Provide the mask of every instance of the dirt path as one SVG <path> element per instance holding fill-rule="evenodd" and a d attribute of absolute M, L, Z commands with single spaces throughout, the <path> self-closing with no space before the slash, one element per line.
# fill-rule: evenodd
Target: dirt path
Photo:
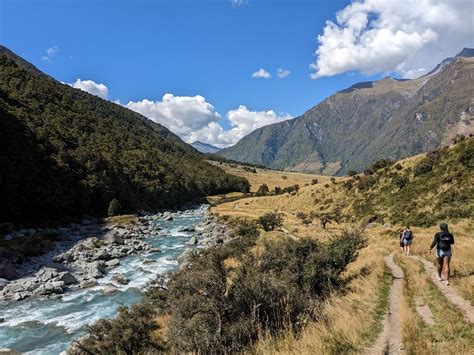
<path fill-rule="evenodd" d="M 397 354 L 401 353 L 401 321 L 400 317 L 401 303 L 401 299 L 403 292 L 403 282 L 404 274 L 401 268 L 394 263 L 393 255 L 389 255 L 384 258 L 387 266 L 390 268 L 393 278 L 389 294 L 389 309 L 384 318 L 383 329 L 379 335 L 374 345 L 368 351 L 369 354 Z"/>
<path fill-rule="evenodd" d="M 419 257 L 413 257 L 422 262 L 428 275 L 429 275 L 433 282 L 443 294 L 449 300 L 458 307 L 465 317 L 470 323 L 474 323 L 474 307 L 470 303 L 470 302 L 461 297 L 457 292 L 452 286 L 446 286 L 444 282 L 437 281 L 437 272 L 436 268 L 433 263 L 423 258 Z"/>
<path fill-rule="evenodd" d="M 428 305 L 424 302 L 422 298 L 421 299 L 420 297 L 415 300 L 417 313 L 418 313 L 426 324 L 431 325 L 436 325 L 436 323 L 433 317 L 433 315 Z"/>

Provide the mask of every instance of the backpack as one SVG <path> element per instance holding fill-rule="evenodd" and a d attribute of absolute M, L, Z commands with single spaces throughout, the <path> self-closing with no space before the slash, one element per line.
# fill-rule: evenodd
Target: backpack
<path fill-rule="evenodd" d="M 410 230 L 406 230 L 403 234 L 403 238 L 408 241 L 412 240 L 413 239 L 413 235 L 411 231 Z"/>

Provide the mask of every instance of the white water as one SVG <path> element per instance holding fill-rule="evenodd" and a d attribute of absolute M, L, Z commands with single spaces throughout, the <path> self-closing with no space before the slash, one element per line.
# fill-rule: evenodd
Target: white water
<path fill-rule="evenodd" d="M 0 324 L 0 348 L 9 348 L 30 354 L 58 354 L 67 348 L 71 342 L 84 334 L 86 326 L 102 318 L 110 318 L 116 315 L 117 308 L 122 305 L 128 306 L 141 300 L 144 287 L 159 274 L 175 269 L 178 265 L 176 258 L 187 248 L 185 244 L 190 238 L 193 233 L 179 232 L 181 229 L 195 225 L 202 221 L 206 208 L 203 206 L 194 210 L 189 210 L 179 215 L 174 215 L 174 221 L 160 221 L 155 224 L 162 228 L 149 235 L 146 240 L 151 246 L 161 248 L 162 253 L 150 253 L 132 256 L 121 259 L 121 264 L 99 281 L 99 285 L 89 289 L 70 291 L 54 299 L 38 298 L 33 298 L 6 305 L 0 307 L 0 318 L 4 318 L 4 322 Z M 123 274 L 130 279 L 129 285 L 121 285 L 116 293 L 104 294 L 103 290 L 105 286 L 117 272 Z M 155 263 L 142 263 L 146 259 L 155 259 Z"/>

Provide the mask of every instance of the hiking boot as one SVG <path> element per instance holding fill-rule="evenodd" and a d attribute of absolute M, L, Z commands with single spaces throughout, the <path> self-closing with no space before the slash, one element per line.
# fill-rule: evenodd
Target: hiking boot
<path fill-rule="evenodd" d="M 443 281 L 443 278 L 441 276 L 437 276 L 438 281 Z"/>

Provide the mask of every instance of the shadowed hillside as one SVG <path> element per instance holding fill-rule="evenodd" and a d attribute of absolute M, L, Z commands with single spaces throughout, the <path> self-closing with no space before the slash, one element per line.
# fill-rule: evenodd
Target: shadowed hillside
<path fill-rule="evenodd" d="M 219 168 L 206 163 L 201 155 L 164 127 L 150 121 L 138 114 L 118 105 L 60 83 L 44 74 L 2 46 L 0 52 L 0 180 L 2 203 L 0 214 L 0 222 L 40 223 L 85 215 L 105 215 L 112 199 L 118 199 L 122 211 L 171 207 L 183 202 L 210 194 L 246 190 L 249 183 L 244 179 L 226 174 Z"/>

